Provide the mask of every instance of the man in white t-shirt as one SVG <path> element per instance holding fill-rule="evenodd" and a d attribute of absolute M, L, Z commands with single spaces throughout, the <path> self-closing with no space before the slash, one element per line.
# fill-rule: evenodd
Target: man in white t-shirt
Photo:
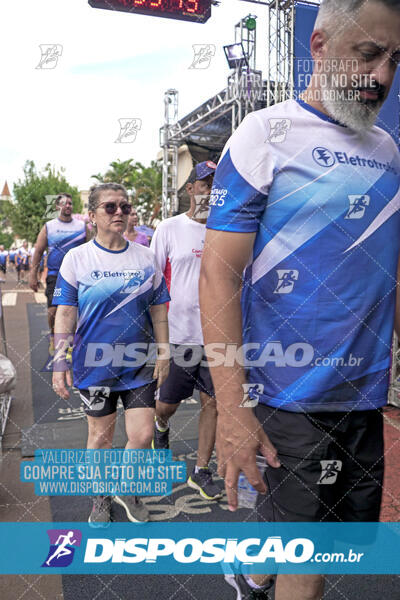
<path fill-rule="evenodd" d="M 28 247 L 28 242 L 24 241 L 22 246 L 18 250 L 16 254 L 17 285 L 28 283 L 24 279 L 24 272 L 29 274 L 31 253 Z"/>
<path fill-rule="evenodd" d="M 214 483 L 208 465 L 214 447 L 217 414 L 214 390 L 208 367 L 203 365 L 205 360 L 200 315 L 198 288 L 201 258 L 203 250 L 209 198 L 216 165 L 211 160 L 196 164 L 190 175 L 186 184 L 186 190 L 190 198 L 190 208 L 188 212 L 165 220 L 157 227 L 151 243 L 151 248 L 155 253 L 160 266 L 170 287 L 170 300 L 168 318 L 172 359 L 169 376 L 160 389 L 160 395 L 157 401 L 153 445 L 157 449 L 169 449 L 169 420 L 176 411 L 181 401 L 190 396 L 195 388 L 200 391 L 201 410 L 200 414 L 198 450 L 196 466 L 188 480 L 188 485 L 200 492 L 201 496 L 207 499 L 218 499 L 222 496 L 220 488 Z"/>

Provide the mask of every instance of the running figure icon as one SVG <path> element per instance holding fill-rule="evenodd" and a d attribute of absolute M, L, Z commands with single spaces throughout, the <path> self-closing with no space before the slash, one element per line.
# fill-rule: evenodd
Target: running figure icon
<path fill-rule="evenodd" d="M 347 219 L 359 219 L 363 217 L 365 213 L 366 209 L 370 203 L 370 197 L 367 195 L 349 195 L 350 206 L 348 211 L 345 217 Z"/>
<path fill-rule="evenodd" d="M 277 270 L 279 280 L 276 288 L 273 293 L 280 293 L 278 294 L 287 293 L 291 293 L 293 289 L 294 285 L 298 279 L 299 273 L 297 270 Z"/>
<path fill-rule="evenodd" d="M 73 531 L 69 531 L 66 535 L 60 534 L 55 543 L 58 547 L 57 548 L 51 557 L 49 557 L 45 564 L 49 566 L 51 561 L 55 558 L 60 558 L 67 555 L 72 554 L 72 550 L 66 546 L 76 544 L 78 540 L 74 540 L 73 537 L 74 534 Z"/>
<path fill-rule="evenodd" d="M 333 484 L 335 483 L 340 472 L 342 468 L 342 461 L 338 460 L 321 460 L 321 474 L 319 479 L 316 485 L 327 484 Z"/>

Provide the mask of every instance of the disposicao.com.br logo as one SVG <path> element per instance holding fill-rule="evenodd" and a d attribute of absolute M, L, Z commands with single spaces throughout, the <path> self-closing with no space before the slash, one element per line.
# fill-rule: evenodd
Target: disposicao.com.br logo
<path fill-rule="evenodd" d="M 57 568 L 70 566 L 74 558 L 75 548 L 80 546 L 82 539 L 82 531 L 75 529 L 53 529 L 47 531 L 50 543 L 50 546 L 47 557 L 41 567 L 52 567 Z"/>
<path fill-rule="evenodd" d="M 355 552 L 350 548 L 347 553 L 315 552 L 314 542 L 308 538 L 294 538 L 284 543 L 281 536 L 270 536 L 264 539 L 260 538 L 249 538 L 240 540 L 227 538 L 211 538 L 203 540 L 195 538 L 184 538 L 177 541 L 170 538 L 121 538 L 114 540 L 102 538 L 91 538 L 87 540 L 84 558 L 84 563 L 155 563 L 159 560 L 168 557 L 181 564 L 232 564 L 236 563 L 255 564 L 264 564 L 268 559 L 277 564 L 291 563 L 296 564 L 311 562 L 321 562 L 325 563 L 334 562 L 359 562 L 364 554 Z"/>
<path fill-rule="evenodd" d="M 139 528 L 133 523 L 112 522 L 105 530 L 94 529 L 87 522 L 37 523 L 0 523 L 0 574 L 20 573 L 129 574 L 207 574 L 242 573 L 244 568 L 254 573 L 395 574 L 400 575 L 398 556 L 400 533 L 400 523 L 307 523 L 205 522 L 192 521 L 188 522 L 148 522 Z M 147 502 L 149 509 L 158 507 L 150 497 Z"/>

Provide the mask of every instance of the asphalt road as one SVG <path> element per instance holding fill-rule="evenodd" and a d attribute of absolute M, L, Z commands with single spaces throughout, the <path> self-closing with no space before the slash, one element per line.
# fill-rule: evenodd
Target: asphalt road
<path fill-rule="evenodd" d="M 50 386 L 50 375 L 46 370 L 47 352 L 45 297 L 31 293 L 26 287 L 16 288 L 14 273 L 10 273 L 6 284 L 1 284 L 9 305 L 4 307 L 9 356 L 17 368 L 18 382 L 3 442 L 3 459 L 1 464 L 0 521 L 86 521 L 90 508 L 90 500 L 86 498 L 35 497 L 32 484 L 22 484 L 19 480 L 19 464 L 22 456 L 27 456 L 42 443 L 47 447 L 83 447 L 86 428 L 85 419 L 78 396 L 72 396 L 69 403 L 62 403 L 54 394 Z M 222 576 L 62 576 L 54 575 L 39 576 L 5 575 L 0 577 L 0 600 L 117 600 L 235 600 L 236 593 L 224 581 Z M 252 519 L 247 510 L 241 510 L 233 515 L 227 509 L 226 502 L 207 502 L 185 485 L 179 485 L 168 500 L 156 498 L 146 500 L 150 509 L 153 520 L 192 521 L 210 522 Z M 400 600 L 400 577 L 395 575 L 377 576 L 332 576 L 327 579 L 324 600 L 375 600 L 380 597 L 390 600 Z M 382 515 L 382 521 L 400 521 L 400 479 L 398 473 L 398 461 L 400 434 L 400 410 L 390 407 L 386 413 L 385 437 L 386 443 L 386 474 Z M 195 458 L 198 402 L 194 399 L 180 407 L 174 424 L 173 447 L 174 455 L 187 461 L 189 471 Z M 113 518 L 119 521 L 125 520 L 122 508 L 114 505 Z M 116 436 L 116 446 L 123 444 L 123 427 L 119 426 Z"/>

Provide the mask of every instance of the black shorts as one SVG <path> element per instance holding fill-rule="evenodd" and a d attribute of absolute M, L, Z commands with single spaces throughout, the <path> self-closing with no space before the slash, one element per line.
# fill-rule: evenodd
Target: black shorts
<path fill-rule="evenodd" d="M 6 264 L 0 264 L 0 271 L 4 273 L 5 275 L 6 273 Z"/>
<path fill-rule="evenodd" d="M 204 352 L 204 347 L 200 345 L 181 345 L 171 344 L 171 357 L 169 374 L 167 379 L 160 388 L 159 400 L 164 403 L 175 404 L 192 395 L 194 388 L 204 393 L 211 397 L 215 397 L 214 389 L 210 373 L 208 366 L 200 363 L 207 361 Z"/>
<path fill-rule="evenodd" d="M 18 264 L 17 263 L 16 270 L 19 271 L 29 271 L 29 264 L 27 263 L 24 264 L 22 263 Z"/>
<path fill-rule="evenodd" d="M 265 479 L 268 490 L 266 496 L 258 495 L 257 512 L 261 521 L 287 522 L 311 521 L 375 522 L 379 520 L 382 492 L 384 464 L 383 431 L 383 418 L 381 410 L 360 411 L 333 413 L 297 413 L 285 411 L 259 404 L 254 410 L 265 431 L 276 448 L 282 466 L 278 468 L 266 467 Z"/>
<path fill-rule="evenodd" d="M 87 415 L 94 417 L 100 417 L 109 415 L 116 412 L 118 399 L 121 398 L 124 410 L 138 408 L 155 408 L 155 401 L 156 381 L 137 388 L 129 390 L 125 390 L 112 392 L 109 387 L 101 386 L 94 386 L 90 390 L 79 390 L 80 396 L 84 404 L 84 410 Z"/>
<path fill-rule="evenodd" d="M 56 285 L 57 279 L 57 275 L 48 275 L 46 278 L 46 287 L 45 294 L 47 298 L 47 303 L 48 309 L 51 305 L 52 307 L 52 302 L 54 291 Z"/>

